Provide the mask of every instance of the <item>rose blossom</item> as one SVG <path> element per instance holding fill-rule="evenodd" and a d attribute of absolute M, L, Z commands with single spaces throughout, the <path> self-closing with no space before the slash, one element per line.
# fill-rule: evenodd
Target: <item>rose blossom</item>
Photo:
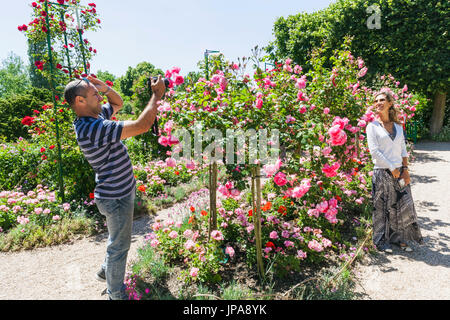
<path fill-rule="evenodd" d="M 187 240 L 184 246 L 186 248 L 184 249 L 191 250 L 193 247 L 194 249 L 195 243 L 195 242 L 191 240 Z"/>
<path fill-rule="evenodd" d="M 192 267 L 190 270 L 190 276 L 195 278 L 196 277 L 197 277 L 199 269 L 200 268 Z"/>
<path fill-rule="evenodd" d="M 272 231 L 269 236 L 271 239 L 278 239 L 278 235 L 276 231 Z"/>
<path fill-rule="evenodd" d="M 228 246 L 227 246 L 225 250 L 225 253 L 229 255 L 231 257 L 233 257 L 235 253 L 234 249 L 232 247 Z"/>
<path fill-rule="evenodd" d="M 274 181 L 277 185 L 281 187 L 282 186 L 286 185 L 287 181 L 285 173 L 279 172 L 274 176 Z"/>
<path fill-rule="evenodd" d="M 303 179 L 300 185 L 300 186 L 295 187 L 292 191 L 291 196 L 295 198 L 300 198 L 309 191 L 311 185 L 310 184 L 310 180 L 308 179 Z"/>
<path fill-rule="evenodd" d="M 153 224 L 152 227 L 153 231 L 156 231 L 160 229 L 161 228 L 161 224 L 157 222 Z"/>
<path fill-rule="evenodd" d="M 213 230 L 211 233 L 211 237 L 216 240 L 218 241 L 223 240 L 224 240 L 223 235 L 220 231 L 216 230 Z"/>
<path fill-rule="evenodd" d="M 340 164 L 337 162 L 336 162 L 331 166 L 330 167 L 327 163 L 322 169 L 322 172 L 328 177 L 333 177 L 337 175 L 337 171 L 340 167 Z"/>
<path fill-rule="evenodd" d="M 319 252 L 323 251 L 323 246 L 316 240 L 314 239 L 308 242 L 308 248 L 317 252 Z"/>
<path fill-rule="evenodd" d="M 307 254 L 301 250 L 298 250 L 297 253 L 297 258 L 301 259 L 305 259 L 307 256 Z"/>
<path fill-rule="evenodd" d="M 191 238 L 193 234 L 193 231 L 190 229 L 188 229 L 183 232 L 183 236 L 186 238 Z"/>
<path fill-rule="evenodd" d="M 173 158 L 167 158 L 166 161 L 165 160 L 167 166 L 170 167 L 175 167 L 176 165 L 176 160 Z"/>
<path fill-rule="evenodd" d="M 178 234 L 177 231 L 171 231 L 169 234 L 169 238 L 173 239 L 177 238 Z"/>
<path fill-rule="evenodd" d="M 274 165 L 270 165 L 268 164 L 263 166 L 263 170 L 267 177 L 272 177 L 280 168 L 282 164 L 281 160 L 279 158 L 276 163 Z"/>
<path fill-rule="evenodd" d="M 287 248 L 291 247 L 294 247 L 294 243 L 291 241 L 286 240 L 285 242 L 284 240 L 284 244 Z"/>

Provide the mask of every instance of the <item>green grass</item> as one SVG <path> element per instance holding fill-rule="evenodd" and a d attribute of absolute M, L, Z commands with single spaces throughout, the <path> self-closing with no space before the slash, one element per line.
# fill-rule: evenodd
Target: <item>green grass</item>
<path fill-rule="evenodd" d="M 74 238 L 75 235 L 91 235 L 96 233 L 95 223 L 93 219 L 79 216 L 72 218 L 66 218 L 55 224 L 43 227 L 31 223 L 24 226 L 20 225 L 12 229 L 8 232 L 0 235 L 0 252 L 24 250 L 60 244 L 67 242 Z"/>

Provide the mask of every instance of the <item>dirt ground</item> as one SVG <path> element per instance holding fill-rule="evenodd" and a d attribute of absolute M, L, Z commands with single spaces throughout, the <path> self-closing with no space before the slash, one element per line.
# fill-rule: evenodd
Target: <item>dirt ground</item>
<path fill-rule="evenodd" d="M 418 143 L 414 150 L 415 160 L 411 163 L 412 189 L 421 230 L 425 240 L 422 246 L 414 246 L 415 252 L 407 253 L 395 248 L 393 254 L 380 254 L 368 257 L 356 267 L 357 280 L 357 291 L 360 299 L 390 300 L 395 299 L 450 299 L 450 143 L 429 143 Z M 107 297 L 101 293 L 105 290 L 105 283 L 96 281 L 94 277 L 104 258 L 106 247 L 107 234 L 77 240 L 70 244 L 13 253 L 0 253 L 0 300 L 103 300 Z M 134 221 L 132 243 L 128 260 L 128 268 L 137 255 L 137 249 L 143 244 L 155 217 L 142 217 Z M 174 212 L 174 207 L 158 212 L 158 218 L 163 219 Z"/>

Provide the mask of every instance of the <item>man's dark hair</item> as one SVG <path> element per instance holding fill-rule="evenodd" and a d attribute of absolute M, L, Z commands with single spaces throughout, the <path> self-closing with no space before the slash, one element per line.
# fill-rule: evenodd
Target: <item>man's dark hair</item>
<path fill-rule="evenodd" d="M 72 107 L 75 101 L 76 96 L 84 96 L 87 88 L 87 84 L 85 80 L 83 79 L 78 79 L 80 80 L 75 80 L 66 85 L 64 92 L 64 97 L 68 104 Z"/>

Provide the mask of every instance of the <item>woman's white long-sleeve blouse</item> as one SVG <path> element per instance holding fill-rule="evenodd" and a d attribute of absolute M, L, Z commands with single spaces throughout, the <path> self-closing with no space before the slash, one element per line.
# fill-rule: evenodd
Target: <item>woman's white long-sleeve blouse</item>
<path fill-rule="evenodd" d="M 375 120 L 367 125 L 366 130 L 368 145 L 371 154 L 375 169 L 388 169 L 392 171 L 402 166 L 402 157 L 408 157 L 402 125 L 394 123 L 396 130 L 396 135 L 394 140 L 391 139 L 388 132 L 379 122 Z"/>

